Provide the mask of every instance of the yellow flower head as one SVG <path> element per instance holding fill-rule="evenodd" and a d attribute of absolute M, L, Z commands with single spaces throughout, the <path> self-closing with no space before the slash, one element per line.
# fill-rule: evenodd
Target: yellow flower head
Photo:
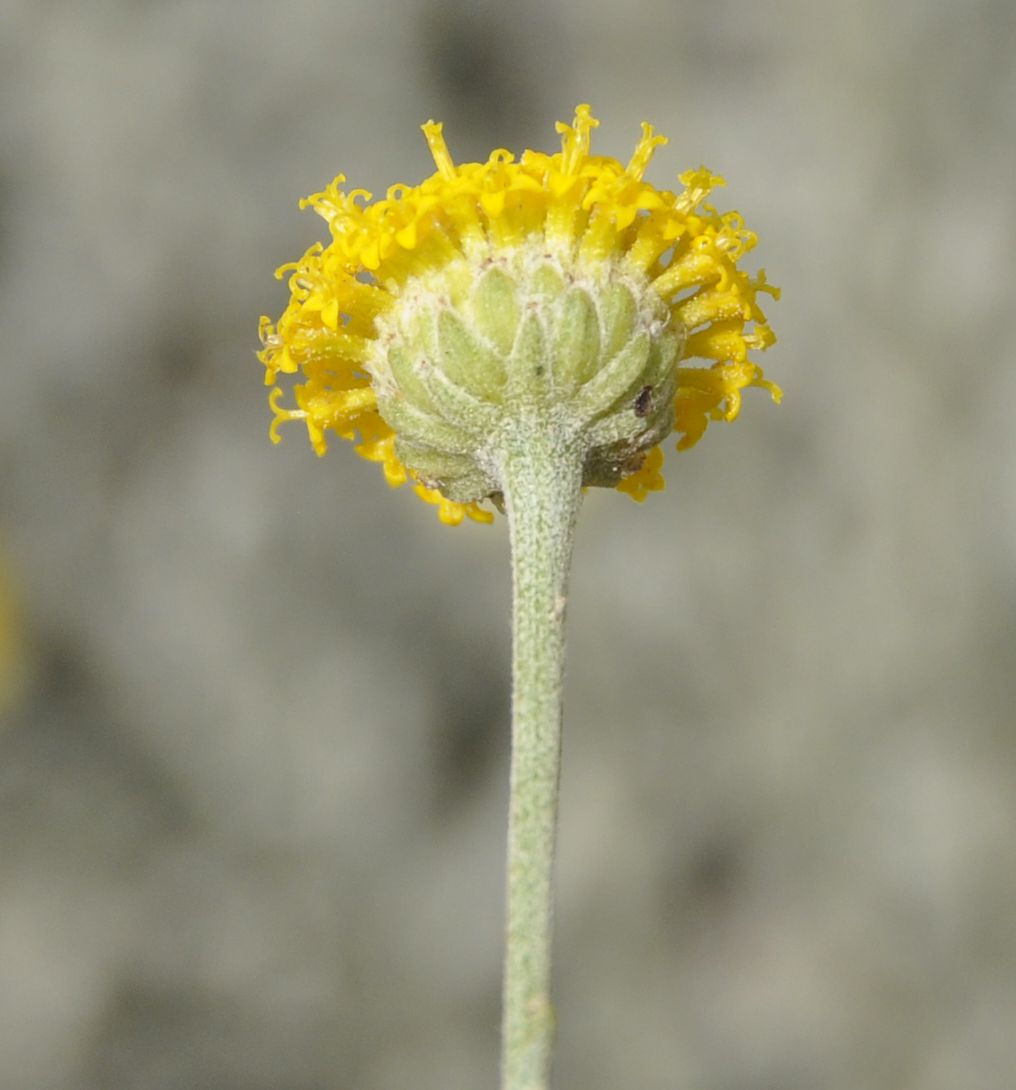
<path fill-rule="evenodd" d="M 737 418 L 744 387 L 764 387 L 777 402 L 782 394 L 747 355 L 775 342 L 757 301 L 759 293 L 778 294 L 761 272 L 753 279 L 737 263 L 757 242 L 737 212 L 718 213 L 705 199 L 723 180 L 703 168 L 680 175 L 681 193 L 658 190 L 642 178 L 656 147 L 667 142 L 647 124 L 628 164 L 590 154 L 590 131 L 599 124 L 582 104 L 571 125 L 557 124 L 563 143 L 559 153 L 493 151 L 486 163 L 455 164 L 437 122 L 422 126 L 438 171 L 415 187 L 395 185 L 377 202 L 364 190 L 343 191 L 344 176 L 304 202 L 326 219 L 332 239 L 276 273 L 290 276 L 291 301 L 277 324 L 262 316 L 260 329 L 275 443 L 281 421 L 302 419 L 316 453 L 325 454 L 327 431 L 355 442 L 358 454 L 380 464 L 390 486 L 412 479 L 421 498 L 438 505 L 442 522 L 489 521 L 493 515 L 478 502 L 498 495 L 498 484 L 472 456 L 470 442 L 495 427 L 501 406 L 550 399 L 573 408 L 595 434 L 584 483 L 612 485 L 637 500 L 663 487 L 661 439 L 676 430 L 679 451 L 696 444 L 711 420 Z M 294 407 L 283 407 L 278 374 L 299 374 Z"/>

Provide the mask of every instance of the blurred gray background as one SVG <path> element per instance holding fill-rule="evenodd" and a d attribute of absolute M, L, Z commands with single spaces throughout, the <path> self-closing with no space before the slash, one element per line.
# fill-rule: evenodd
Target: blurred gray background
<path fill-rule="evenodd" d="M 572 592 L 557 946 L 559 1090 L 1010 1090 L 1016 1082 L 1016 435 L 1016 370 L 1009 326 L 1016 286 L 1016 21 L 1010 0 L 614 2 L 95 2 L 3 0 L 0 7 L 0 308 L 3 345 L 0 501 L 0 1085 L 5 1090 L 468 1090 L 495 1086 L 507 759 L 508 572 L 505 525 L 451 529 L 339 442 L 318 461 L 297 426 L 273 449 L 255 349 L 258 314 L 278 315 L 287 296 L 271 272 L 323 234 L 324 224 L 295 204 L 341 171 L 375 192 L 433 171 L 418 124 L 439 117 L 457 158 L 483 158 L 493 146 L 555 148 L 554 122 L 588 100 L 602 121 L 595 147 L 625 159 L 646 117 L 672 138 L 649 175 L 660 186 L 702 161 L 731 180 L 719 203 L 742 209 L 762 240 L 752 256 L 785 291 L 770 313 L 781 341 L 763 362 L 787 393 L 779 410 L 755 391 L 736 427 L 715 426 L 694 452 L 668 458 L 668 491 L 639 508 L 619 493 L 590 494 L 583 512 Z"/>

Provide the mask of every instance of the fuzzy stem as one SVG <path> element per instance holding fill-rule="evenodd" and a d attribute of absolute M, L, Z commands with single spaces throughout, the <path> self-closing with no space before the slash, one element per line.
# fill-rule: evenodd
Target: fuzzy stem
<path fill-rule="evenodd" d="M 560 768 L 566 590 L 576 521 L 581 499 L 582 456 L 544 420 L 519 421 L 502 447 L 501 472 L 511 537 L 513 580 L 513 663 L 512 750 L 508 840 L 506 944 L 503 999 L 502 1090 L 547 1090 L 555 1021 L 550 998 L 552 907 L 552 876 Z"/>

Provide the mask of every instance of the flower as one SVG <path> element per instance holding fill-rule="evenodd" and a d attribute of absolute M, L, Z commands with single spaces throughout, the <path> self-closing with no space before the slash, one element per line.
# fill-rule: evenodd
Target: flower
<path fill-rule="evenodd" d="M 438 170 L 418 186 L 393 185 L 378 202 L 366 190 L 343 191 L 344 175 L 304 202 L 328 221 L 330 243 L 313 245 L 299 261 L 280 267 L 276 276 L 290 274 L 291 301 L 277 324 L 262 316 L 260 331 L 275 443 L 281 422 L 303 419 L 315 452 L 325 454 L 327 431 L 356 443 L 356 453 L 379 464 L 392 487 L 412 480 L 420 498 L 438 505 L 442 522 L 491 521 L 482 499 L 499 497 L 496 477 L 468 448 L 510 400 L 560 397 L 586 414 L 579 423 L 601 437 L 591 441 L 584 483 L 612 485 L 637 500 L 663 488 L 661 440 L 676 430 L 679 451 L 695 445 L 711 420 L 737 418 L 744 387 L 763 387 L 778 403 L 782 393 L 747 355 L 776 341 L 756 300 L 759 294 L 779 295 L 761 272 L 753 279 L 737 263 L 758 241 L 737 212 L 718 213 L 705 199 L 724 180 L 702 168 L 681 175 L 682 193 L 659 190 L 642 179 L 655 149 L 666 142 L 647 122 L 629 164 L 590 154 L 590 133 L 599 124 L 581 104 L 571 125 L 558 123 L 563 148 L 557 153 L 493 151 L 486 163 L 454 163 L 437 122 L 422 127 Z M 529 329 L 530 353 L 548 354 L 548 375 L 520 390 L 511 370 Z M 294 407 L 284 407 L 278 375 L 299 375 Z"/>

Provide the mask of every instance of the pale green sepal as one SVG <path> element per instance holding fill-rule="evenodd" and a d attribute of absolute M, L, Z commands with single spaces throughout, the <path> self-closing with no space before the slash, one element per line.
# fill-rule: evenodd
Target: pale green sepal
<path fill-rule="evenodd" d="M 428 393 L 435 403 L 441 416 L 450 423 L 475 436 L 483 436 L 490 433 L 503 418 L 503 409 L 498 405 L 478 399 L 468 390 L 458 385 L 443 371 L 433 368 L 425 378 Z"/>
<path fill-rule="evenodd" d="M 616 355 L 631 339 L 638 315 L 638 308 L 634 295 L 625 284 L 615 283 L 607 286 L 602 293 L 600 308 L 604 331 L 603 344 L 603 356 L 608 359 Z"/>
<path fill-rule="evenodd" d="M 459 264 L 453 263 L 444 269 L 444 287 L 448 294 L 448 298 L 452 307 L 460 310 L 467 307 L 475 287 L 476 279 L 475 271 L 466 263 Z"/>
<path fill-rule="evenodd" d="M 675 359 L 681 339 L 672 332 L 667 331 L 658 335 L 653 341 L 647 362 L 644 383 L 655 386 L 674 377 Z"/>
<path fill-rule="evenodd" d="M 564 293 L 566 285 L 564 279 L 554 265 L 549 263 L 544 263 L 537 268 L 532 277 L 531 294 L 538 297 L 542 297 L 547 301 L 553 301 Z"/>
<path fill-rule="evenodd" d="M 610 447 L 615 444 L 625 442 L 631 443 L 634 439 L 645 433 L 645 421 L 638 418 L 632 410 L 614 410 L 616 411 L 599 419 L 584 432 L 588 438 L 591 450 Z"/>
<path fill-rule="evenodd" d="M 627 435 L 645 434 L 653 430 L 662 408 L 673 402 L 676 386 L 676 374 L 672 366 L 677 346 L 676 338 L 666 335 L 660 339 L 652 341 L 643 367 L 637 370 L 627 387 L 621 388 L 619 372 L 617 378 L 619 394 L 602 418 L 587 429 L 591 444 L 608 443 Z M 660 436 L 661 440 L 674 429 L 673 411 L 668 410 L 664 414 L 666 425 Z M 617 429 L 610 428 L 609 421 L 617 419 Z"/>
<path fill-rule="evenodd" d="M 411 441 L 396 435 L 396 453 L 404 463 L 412 464 L 414 471 L 422 478 L 434 481 L 440 481 L 462 477 L 475 472 L 475 460 L 470 454 L 452 454 L 442 450 L 437 450 L 423 443 Z"/>
<path fill-rule="evenodd" d="M 506 396 L 506 403 L 547 404 L 549 395 L 549 372 L 546 350 L 546 340 L 541 322 L 536 314 L 528 314 L 522 320 L 513 350 L 508 362 L 508 376 Z"/>
<path fill-rule="evenodd" d="M 401 393 L 414 405 L 423 410 L 437 411 L 437 406 L 429 394 L 420 374 L 419 365 L 412 354 L 404 347 L 396 344 L 389 348 L 386 358 L 387 365 Z"/>
<path fill-rule="evenodd" d="M 647 384 L 637 387 L 629 396 L 627 407 L 616 406 L 614 411 L 591 424 L 585 432 L 592 450 L 620 443 L 635 444 L 639 450 L 653 447 L 673 431 L 674 421 L 674 381 L 668 381 L 656 387 Z"/>
<path fill-rule="evenodd" d="M 464 503 L 478 502 L 489 498 L 498 486 L 489 477 L 474 470 L 473 474 L 466 474 L 460 477 L 431 483 L 447 498 L 455 502 Z"/>
<path fill-rule="evenodd" d="M 588 381 L 598 370 L 600 363 L 600 325 L 596 307 L 588 292 L 579 288 L 572 288 L 564 298 L 557 327 L 552 357 L 555 393 L 567 394 Z"/>
<path fill-rule="evenodd" d="M 477 331 L 491 342 L 504 358 L 511 352 L 518 328 L 520 316 L 517 285 L 514 280 L 499 268 L 491 268 L 484 273 L 477 284 L 473 296 L 473 312 Z"/>
<path fill-rule="evenodd" d="M 458 502 L 474 502 L 486 497 L 497 485 L 490 477 L 479 470 L 473 457 L 467 454 L 455 455 L 406 440 L 398 436 L 395 444 L 396 454 L 404 464 L 411 465 L 420 482 L 428 487 L 437 488 L 445 496 Z"/>
<path fill-rule="evenodd" d="M 471 332 L 457 315 L 449 310 L 441 310 L 437 320 L 440 365 L 448 379 L 458 386 L 466 388 L 477 396 L 493 402 L 500 402 L 505 384 L 505 369 L 504 356 L 493 350 Z"/>
<path fill-rule="evenodd" d="M 650 351 L 651 343 L 649 333 L 641 332 L 622 351 L 587 382 L 576 394 L 574 404 L 585 419 L 592 419 L 608 412 L 643 375 Z"/>
<path fill-rule="evenodd" d="M 469 454 L 476 450 L 476 440 L 471 435 L 431 414 L 423 412 L 400 396 L 379 399 L 379 410 L 383 418 L 396 433 L 409 441 L 444 450 L 454 454 Z"/>
<path fill-rule="evenodd" d="M 435 359 L 439 351 L 437 331 L 433 309 L 418 307 L 408 307 L 400 322 L 404 344 L 411 349 L 415 359 L 424 358 Z"/>

